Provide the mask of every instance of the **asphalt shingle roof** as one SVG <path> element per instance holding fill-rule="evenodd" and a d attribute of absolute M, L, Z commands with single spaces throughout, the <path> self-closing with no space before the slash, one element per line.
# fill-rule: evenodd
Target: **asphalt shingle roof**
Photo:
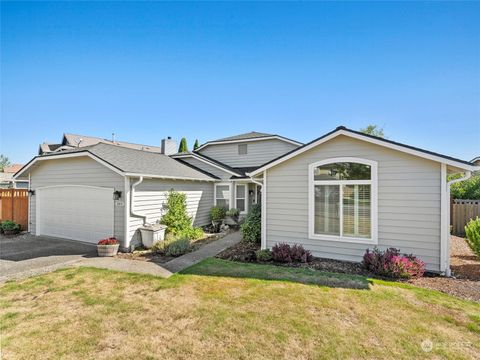
<path fill-rule="evenodd" d="M 194 180 L 213 180 L 218 179 L 218 177 L 182 163 L 163 154 L 156 153 L 149 151 L 145 151 L 128 148 L 121 146 L 102 143 L 99 143 L 94 145 L 81 147 L 75 149 L 43 155 L 42 157 L 56 156 L 64 154 L 83 152 L 88 152 L 108 163 L 123 172 L 172 178 L 186 178 Z"/>
<path fill-rule="evenodd" d="M 223 138 L 211 141 L 208 142 L 212 142 L 229 141 L 240 140 L 251 139 L 265 137 L 276 136 L 272 134 L 271 134 L 256 132 L 253 131 L 251 132 L 237 135 Z"/>

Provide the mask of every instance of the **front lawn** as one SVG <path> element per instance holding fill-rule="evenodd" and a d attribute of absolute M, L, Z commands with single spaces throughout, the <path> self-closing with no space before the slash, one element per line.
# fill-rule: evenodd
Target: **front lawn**
<path fill-rule="evenodd" d="M 475 358 L 480 351 L 480 304 L 457 299 L 438 292 L 395 283 L 371 280 L 369 287 L 365 278 L 291 268 L 227 262 L 217 259 L 209 259 L 168 279 L 88 268 L 71 268 L 17 282 L 11 282 L 0 286 L 1 344 L 3 359 L 85 358 L 106 359 L 194 358 L 205 359 L 246 358 L 440 358 L 462 359 Z M 319 286 L 315 284 L 329 284 L 336 287 Z"/>

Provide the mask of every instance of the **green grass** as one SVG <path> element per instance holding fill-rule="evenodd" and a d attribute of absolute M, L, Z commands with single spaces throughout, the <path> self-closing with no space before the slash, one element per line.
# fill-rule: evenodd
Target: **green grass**
<path fill-rule="evenodd" d="M 290 281 L 299 283 L 321 285 L 333 287 L 340 287 L 362 289 L 369 289 L 369 282 L 367 278 L 363 276 L 351 275 L 312 270 L 303 268 L 285 267 L 272 265 L 256 264 L 245 264 L 223 260 L 215 258 L 209 258 L 181 272 L 181 274 L 189 274 L 213 276 L 222 276 L 244 278 L 268 280 Z"/>
<path fill-rule="evenodd" d="M 474 359 L 480 352 L 480 305 L 437 292 L 398 283 L 367 279 L 360 277 L 301 269 L 229 262 L 216 259 L 208 259 L 166 280 L 146 275 L 123 273 L 91 268 L 71 268 L 17 282 L 4 283 L 0 288 L 1 347 L 3 358 L 42 359 L 60 358 L 99 359 L 160 359 L 291 358 L 392 358 L 404 359 L 419 358 Z M 423 351 L 420 344 L 427 339 L 433 343 L 432 352 Z"/>

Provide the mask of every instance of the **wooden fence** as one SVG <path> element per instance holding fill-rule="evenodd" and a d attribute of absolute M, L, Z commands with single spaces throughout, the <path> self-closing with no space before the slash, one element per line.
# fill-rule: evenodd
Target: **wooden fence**
<path fill-rule="evenodd" d="M 8 220 L 12 220 L 17 223 L 21 225 L 22 230 L 28 230 L 28 189 L 0 189 L 0 221 Z"/>
<path fill-rule="evenodd" d="M 465 232 L 464 228 L 468 221 L 473 218 L 480 217 L 480 200 L 472 200 L 454 199 L 451 203 L 451 216 L 452 234 L 460 236 L 464 236 Z"/>

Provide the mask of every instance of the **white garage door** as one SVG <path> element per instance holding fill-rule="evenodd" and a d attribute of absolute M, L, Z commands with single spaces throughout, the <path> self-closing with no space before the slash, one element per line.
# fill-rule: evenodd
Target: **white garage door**
<path fill-rule="evenodd" d="M 37 189 L 36 194 L 37 198 L 36 211 L 36 231 L 37 235 L 45 235 L 95 243 L 102 238 L 113 236 L 114 218 L 114 211 L 113 188 L 105 188 L 81 186 L 56 186 L 45 188 Z"/>

